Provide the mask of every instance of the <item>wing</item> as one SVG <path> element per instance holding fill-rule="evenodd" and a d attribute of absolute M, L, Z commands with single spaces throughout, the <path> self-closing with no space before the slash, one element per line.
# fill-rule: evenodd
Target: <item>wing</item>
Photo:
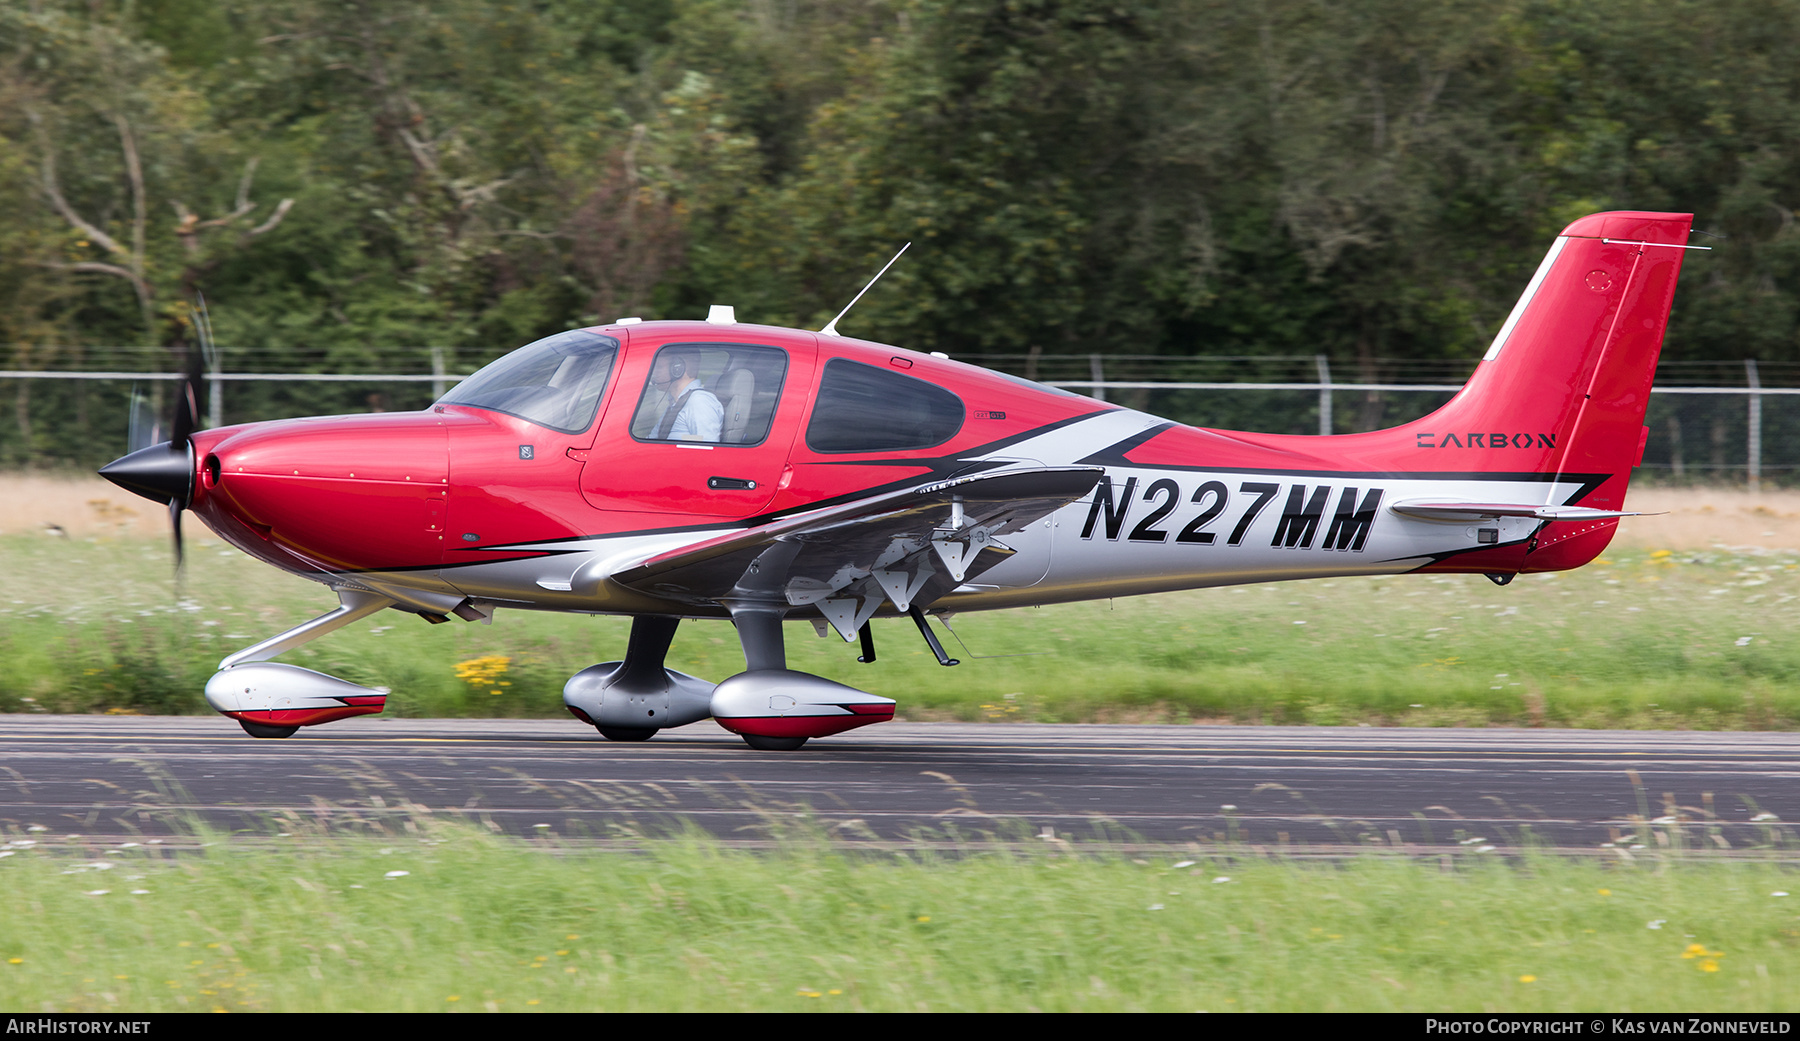
<path fill-rule="evenodd" d="M 1100 467 L 1011 468 L 949 479 L 802 514 L 664 553 L 611 576 L 612 581 L 662 598 L 696 604 L 755 602 L 797 608 L 815 604 L 846 640 L 888 599 L 903 613 L 915 604 L 922 607 L 1013 554 L 1001 538 L 1090 493 L 1105 470 Z"/>

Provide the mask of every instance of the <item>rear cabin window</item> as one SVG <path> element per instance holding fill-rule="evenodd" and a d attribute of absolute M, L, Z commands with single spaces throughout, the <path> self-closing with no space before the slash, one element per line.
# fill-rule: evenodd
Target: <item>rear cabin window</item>
<path fill-rule="evenodd" d="M 805 434 L 808 447 L 819 453 L 865 452 L 926 448 L 946 442 L 960 430 L 966 415 L 962 401 L 955 394 L 927 382 L 886 369 L 842 359 L 833 359 L 826 365 L 813 415 Z"/>

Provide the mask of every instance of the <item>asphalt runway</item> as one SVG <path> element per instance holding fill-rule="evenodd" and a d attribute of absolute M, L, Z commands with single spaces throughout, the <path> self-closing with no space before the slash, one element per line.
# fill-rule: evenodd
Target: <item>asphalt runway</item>
<path fill-rule="evenodd" d="M 1786 821 L 1800 820 L 1800 746 L 1797 734 L 1265 727 L 890 723 L 811 743 L 798 753 L 758 753 L 710 722 L 669 731 L 644 744 L 614 744 L 574 721 L 351 719 L 278 741 L 254 741 L 222 717 L 0 716 L 0 831 L 43 840 L 191 836 L 193 820 L 249 838 L 314 828 L 399 830 L 422 814 L 573 843 L 669 834 L 697 826 L 727 841 L 768 842 L 793 829 L 821 829 L 851 839 L 948 843 L 1038 838 L 1118 844 L 1227 841 L 1300 852 L 1375 844 L 1418 851 L 1540 842 L 1579 850 L 1670 843 L 1742 850 L 1782 839 Z"/>

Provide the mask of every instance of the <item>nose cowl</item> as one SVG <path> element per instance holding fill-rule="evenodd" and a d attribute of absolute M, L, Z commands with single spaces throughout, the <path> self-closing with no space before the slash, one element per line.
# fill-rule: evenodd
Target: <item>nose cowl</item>
<path fill-rule="evenodd" d="M 121 488 L 160 503 L 178 503 L 183 510 L 191 504 L 195 471 L 191 443 L 184 439 L 179 443 L 165 442 L 142 449 L 109 463 L 98 471 L 100 475 Z"/>

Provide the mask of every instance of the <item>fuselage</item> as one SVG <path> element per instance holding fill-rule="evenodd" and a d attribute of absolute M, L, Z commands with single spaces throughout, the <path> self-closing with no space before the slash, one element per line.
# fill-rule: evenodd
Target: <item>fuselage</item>
<path fill-rule="evenodd" d="M 722 617 L 726 611 L 610 585 L 605 576 L 662 552 L 733 530 L 923 482 L 1011 465 L 1102 465 L 1107 472 L 1094 494 L 1008 537 L 1013 554 L 936 602 L 939 610 L 972 610 L 1281 579 L 1436 569 L 1503 573 L 1573 566 L 1596 554 L 1613 522 L 1585 525 L 1571 551 L 1524 560 L 1536 520 L 1447 523 L 1400 517 L 1386 507 L 1418 497 L 1603 505 L 1623 496 L 1604 476 L 1554 472 L 1554 432 L 1532 430 L 1418 431 L 1411 427 L 1326 438 L 1216 431 L 1190 427 L 936 356 L 852 339 L 776 327 L 660 322 L 586 330 L 617 345 L 589 416 L 540 418 L 448 399 L 424 411 L 277 421 L 196 433 L 194 511 L 225 540 L 272 565 L 333 585 L 349 581 L 516 608 Z M 739 365 L 714 375 L 729 384 L 752 358 L 767 385 L 739 395 L 761 410 L 760 428 L 706 442 L 671 440 L 645 416 L 668 413 L 678 395 L 652 369 L 658 353 L 690 351 L 696 365 Z M 920 402 L 902 400 L 914 380 L 947 396 Z"/>

